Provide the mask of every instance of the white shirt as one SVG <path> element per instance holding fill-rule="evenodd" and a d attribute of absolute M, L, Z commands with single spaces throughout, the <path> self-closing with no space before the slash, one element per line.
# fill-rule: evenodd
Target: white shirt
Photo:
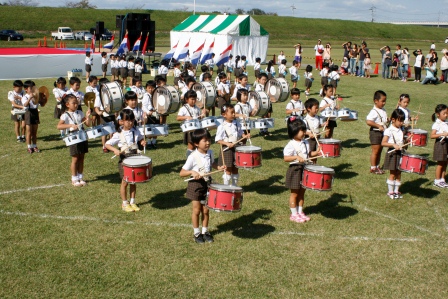
<path fill-rule="evenodd" d="M 252 111 L 252 110 L 251 106 L 247 103 L 238 102 L 234 107 L 235 107 L 235 113 L 239 114 L 243 114 L 247 119 Z M 243 119 L 243 117 L 238 117 L 241 119 Z"/>
<path fill-rule="evenodd" d="M 285 55 L 280 55 L 282 54 L 278 55 L 277 59 L 277 63 L 280 65 L 282 60 L 286 58 Z"/>
<path fill-rule="evenodd" d="M 267 73 L 271 73 L 273 76 L 276 72 L 275 71 L 275 67 L 274 66 L 270 66 L 272 67 L 268 70 L 267 66 L 265 70 Z"/>
<path fill-rule="evenodd" d="M 259 83 L 255 83 L 255 87 L 254 90 L 258 92 L 260 92 L 264 91 L 264 85 L 263 85 Z"/>
<path fill-rule="evenodd" d="M 136 64 L 135 67 L 135 73 L 141 73 L 142 72 L 142 68 L 143 68 L 140 64 Z"/>
<path fill-rule="evenodd" d="M 312 77 L 312 73 L 311 72 L 307 72 L 305 71 L 304 75 L 306 79 L 311 79 Z"/>
<path fill-rule="evenodd" d="M 198 119 L 201 114 L 201 109 L 196 106 L 194 106 L 192 107 L 187 104 L 184 104 L 180 109 L 178 113 L 178 116 L 189 116 L 193 118 L 194 119 Z"/>
<path fill-rule="evenodd" d="M 186 85 L 184 81 L 180 80 L 178 82 L 178 88 L 182 90 L 182 89 L 186 87 Z"/>
<path fill-rule="evenodd" d="M 319 73 L 320 76 L 323 77 L 327 77 L 328 75 L 328 68 L 324 67 L 323 68 Z"/>
<path fill-rule="evenodd" d="M 283 151 L 283 153 L 284 157 L 295 156 L 299 156 L 305 159 L 309 158 L 309 153 L 310 149 L 309 147 L 309 143 L 307 140 L 297 141 L 293 139 L 288 142 Z"/>
<path fill-rule="evenodd" d="M 33 99 L 29 101 L 29 106 L 27 106 L 31 109 L 37 109 L 38 105 L 37 103 L 37 99 L 33 98 Z M 24 104 L 29 100 L 32 96 L 28 94 L 25 94 L 22 98 L 22 105 L 25 106 Z M 34 102 L 35 100 L 35 104 Z"/>
<path fill-rule="evenodd" d="M 328 104 L 332 105 L 330 107 L 331 109 L 335 109 L 336 105 L 336 102 L 334 101 L 335 100 L 327 97 L 324 97 L 321 101 L 319 107 L 320 108 L 321 108 L 327 105 Z"/>
<path fill-rule="evenodd" d="M 211 170 L 212 165 L 214 161 L 213 156 L 213 152 L 212 150 L 208 150 L 206 154 L 202 154 L 196 149 L 194 152 L 189 155 L 185 163 L 182 168 L 183 169 L 188 171 L 192 170 L 198 173 L 202 174 L 209 173 Z"/>
<path fill-rule="evenodd" d="M 126 145 L 130 146 L 134 144 L 137 144 L 137 142 L 143 139 L 143 135 L 141 134 L 139 130 L 134 127 L 132 129 L 127 131 L 123 129 L 122 129 L 121 133 L 115 132 L 112 137 L 112 138 L 105 143 L 113 146 L 118 145 L 119 148 L 123 147 L 125 144 L 122 143 L 120 136 L 120 134 L 123 133 L 123 136 L 126 143 Z"/>
<path fill-rule="evenodd" d="M 108 59 L 104 57 L 102 57 L 102 61 L 101 59 L 103 65 L 108 63 Z"/>
<path fill-rule="evenodd" d="M 404 112 L 405 116 L 404 124 L 407 125 L 411 124 L 410 123 L 410 112 L 407 108 L 403 108 L 399 106 L 398 108 Z"/>
<path fill-rule="evenodd" d="M 254 71 L 259 70 L 260 70 L 261 66 L 260 63 L 256 62 L 254 65 Z"/>
<path fill-rule="evenodd" d="M 129 62 L 128 62 L 127 66 L 129 70 L 135 70 L 135 63 L 131 61 Z"/>
<path fill-rule="evenodd" d="M 111 68 L 117 68 L 118 67 L 117 64 L 117 60 L 111 60 L 110 64 L 111 66 Z"/>
<path fill-rule="evenodd" d="M 299 56 L 300 57 L 303 51 L 303 48 L 298 47 L 294 48 L 296 49 L 295 52 L 295 56 Z"/>
<path fill-rule="evenodd" d="M 188 75 L 192 77 L 195 77 L 195 74 L 193 70 L 188 70 Z"/>
<path fill-rule="evenodd" d="M 295 66 L 291 66 L 289 69 L 289 72 L 292 76 L 297 77 L 297 68 Z"/>
<path fill-rule="evenodd" d="M 20 98 L 20 100 L 16 100 L 15 97 L 18 96 L 22 98 L 25 94 L 25 93 L 22 89 L 21 93 L 16 93 L 13 89 L 13 91 L 8 92 L 8 100 L 12 103 L 10 104 L 15 103 L 21 105 L 22 105 L 22 102 Z"/>
<path fill-rule="evenodd" d="M 283 76 L 286 71 L 286 66 L 284 64 L 280 64 L 278 68 L 279 74 L 283 74 Z"/>
<path fill-rule="evenodd" d="M 143 96 L 142 103 L 142 109 L 145 113 L 149 113 L 150 111 L 154 111 L 154 108 L 152 102 L 152 95 L 147 92 L 145 92 Z"/>
<path fill-rule="evenodd" d="M 319 49 L 323 51 L 324 50 L 324 46 L 322 44 L 320 45 L 315 45 L 314 49 L 315 51 L 315 56 L 322 56 L 323 54 L 324 53 L 319 53 L 318 51 Z"/>
<path fill-rule="evenodd" d="M 238 89 L 245 89 L 249 91 L 249 87 L 248 86 L 244 86 L 238 83 L 235 87 L 233 94 L 231 98 L 237 98 L 237 95 Z"/>
<path fill-rule="evenodd" d="M 300 109 L 304 109 L 304 105 L 303 104 L 300 100 L 296 101 L 295 101 L 291 99 L 289 103 L 287 104 L 286 109 L 287 110 Z M 303 114 L 304 110 L 301 111 L 293 112 L 292 111 L 291 115 L 301 116 Z"/>
<path fill-rule="evenodd" d="M 123 59 L 119 61 L 119 68 L 127 68 L 127 61 L 124 59 Z"/>
<path fill-rule="evenodd" d="M 179 77 L 181 74 L 181 70 L 178 68 L 174 68 L 174 77 Z"/>
<path fill-rule="evenodd" d="M 168 68 L 164 65 L 160 65 L 158 69 L 158 74 L 160 75 L 164 75 L 168 73 Z"/>
<path fill-rule="evenodd" d="M 219 83 L 217 87 L 217 91 L 224 92 L 225 94 L 229 94 L 230 93 L 230 89 L 229 84 L 220 82 Z"/>
<path fill-rule="evenodd" d="M 390 127 L 385 130 L 383 136 L 387 136 L 388 137 L 388 141 L 387 142 L 389 143 L 401 145 L 403 144 L 403 131 L 399 128 L 396 127 L 392 125 Z"/>
<path fill-rule="evenodd" d="M 209 59 L 205 61 L 205 65 L 206 65 L 213 68 L 214 66 L 214 60 L 213 59 Z"/>
<path fill-rule="evenodd" d="M 145 91 L 143 87 L 138 87 L 134 85 L 133 84 L 130 88 L 132 92 L 133 91 L 137 94 L 138 102 L 141 103 L 142 101 L 143 96 L 145 92 Z"/>
<path fill-rule="evenodd" d="M 142 121 L 143 117 L 143 110 L 137 107 L 133 108 L 132 108 L 128 106 L 123 109 L 127 109 L 132 110 L 135 117 L 135 121 L 136 119 L 137 123 L 140 123 Z M 122 118 L 119 116 L 118 115 L 117 120 L 119 120 Z"/>
<path fill-rule="evenodd" d="M 83 93 L 79 91 L 75 91 L 71 88 L 72 89 L 68 90 L 66 94 L 73 94 L 78 100 L 78 101 L 80 105 L 84 98 L 84 93 Z"/>
<path fill-rule="evenodd" d="M 307 114 L 305 118 L 305 123 L 307 127 L 307 129 L 317 134 L 318 132 L 319 134 L 319 129 L 320 125 L 319 116 L 316 115 L 313 117 L 308 114 Z"/>
<path fill-rule="evenodd" d="M 367 116 L 366 119 L 374 122 L 377 124 L 381 124 L 385 125 L 387 121 L 387 112 L 383 109 L 379 109 L 375 107 L 374 107 Z"/>
<path fill-rule="evenodd" d="M 333 71 L 329 74 L 329 78 L 332 80 L 339 80 L 340 78 L 340 76 L 337 71 Z"/>
<path fill-rule="evenodd" d="M 439 119 L 436 119 L 435 123 L 432 126 L 432 130 L 436 130 L 436 134 L 440 134 L 446 132 L 448 132 L 448 124 L 444 122 Z"/>
<path fill-rule="evenodd" d="M 82 111 L 78 110 L 74 112 L 71 112 L 67 111 L 61 114 L 60 119 L 64 121 L 65 124 L 73 124 L 77 125 L 82 123 L 82 119 L 84 118 L 84 114 Z M 68 129 L 65 131 L 68 132 L 72 130 Z M 81 129 L 83 128 L 81 124 Z"/>
<path fill-rule="evenodd" d="M 85 60 L 85 64 L 88 65 L 93 65 L 93 58 L 91 57 L 86 57 Z"/>
<path fill-rule="evenodd" d="M 238 122 L 234 120 L 232 123 L 225 121 L 220 125 L 218 126 L 215 138 L 215 142 L 221 141 L 222 140 L 226 142 L 235 142 L 240 139 L 243 133 L 241 126 Z"/>

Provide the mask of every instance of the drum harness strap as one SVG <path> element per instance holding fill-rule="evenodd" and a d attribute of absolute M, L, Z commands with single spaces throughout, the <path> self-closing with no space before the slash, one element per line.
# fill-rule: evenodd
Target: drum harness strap
<path fill-rule="evenodd" d="M 201 159 L 200 155 L 199 157 L 199 153 L 196 149 L 192 154 L 195 159 L 197 165 L 199 169 L 199 174 L 204 177 L 202 178 L 206 181 L 208 181 L 210 180 L 210 176 L 204 176 L 205 173 L 210 172 L 211 168 L 212 158 L 210 153 L 208 153 L 209 159 L 210 157 L 210 168 L 207 170 L 206 171 L 205 166 Z"/>
<path fill-rule="evenodd" d="M 248 107 L 246 107 L 246 109 L 240 104 L 242 103 L 238 103 L 235 105 L 238 105 L 240 107 L 242 114 L 246 116 L 247 117 L 249 117 Z M 248 106 L 247 103 L 246 106 Z"/>
<path fill-rule="evenodd" d="M 375 111 L 378 115 L 380 119 L 381 122 L 380 123 L 383 127 L 387 126 L 384 124 L 386 123 L 384 123 L 382 118 L 380 114 L 376 108 L 372 109 L 375 110 Z M 376 130 L 378 130 L 377 128 Z"/>
<path fill-rule="evenodd" d="M 124 132 L 122 131 L 120 132 L 119 137 L 122 144 L 122 148 L 124 148 L 125 155 L 126 154 L 132 154 L 135 152 L 139 153 L 138 152 L 138 148 L 135 141 L 135 134 L 134 130 L 131 129 L 132 134 L 132 138 L 133 142 L 131 145 L 128 144 L 125 137 L 124 136 Z"/>
<path fill-rule="evenodd" d="M 233 143 L 238 140 L 237 139 L 236 136 L 235 136 L 230 132 L 230 128 L 225 123 L 224 127 L 225 133 L 227 137 L 227 142 L 231 142 Z M 234 122 L 230 123 L 233 124 L 233 123 Z"/>
<path fill-rule="evenodd" d="M 290 103 L 292 104 L 293 108 L 294 109 L 299 108 L 301 107 L 296 107 L 293 101 L 291 99 Z M 302 114 L 296 114 L 299 112 L 293 112 L 292 111 L 291 116 L 299 116 Z"/>
<path fill-rule="evenodd" d="M 307 149 L 306 145 L 303 141 L 297 144 L 297 142 L 293 142 L 292 144 L 294 148 L 294 149 L 301 158 L 308 159 L 309 157 L 308 149 Z M 303 146 L 305 147 L 306 157 L 303 157 L 303 152 L 301 151 L 301 147 Z M 301 163 L 300 165 L 304 164 L 308 164 L 306 162 L 305 163 Z"/>
<path fill-rule="evenodd" d="M 73 122 L 75 125 L 78 125 L 78 122 L 76 121 L 76 117 L 73 118 L 70 114 L 71 113 L 65 112 Z M 82 131 L 83 127 L 83 126 L 82 123 L 80 128 Z M 72 113 L 78 115 L 76 110 L 75 112 Z"/>
<path fill-rule="evenodd" d="M 193 119 L 197 119 L 199 117 L 195 115 L 194 110 L 194 106 L 193 109 L 193 115 L 188 104 L 184 104 L 184 108 L 185 107 L 187 111 Z"/>
<path fill-rule="evenodd" d="M 306 126 L 308 130 L 313 131 L 311 132 L 316 133 L 314 129 L 311 128 L 309 124 L 309 119 L 308 121 L 307 116 L 304 121 L 305 121 Z M 311 139 L 315 139 L 317 138 L 314 134 L 311 136 L 308 137 Z"/>

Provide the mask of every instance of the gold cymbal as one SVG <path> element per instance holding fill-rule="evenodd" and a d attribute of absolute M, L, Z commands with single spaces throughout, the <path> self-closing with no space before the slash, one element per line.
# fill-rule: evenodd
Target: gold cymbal
<path fill-rule="evenodd" d="M 41 86 L 38 91 L 39 91 L 39 104 L 43 107 L 45 106 L 49 98 L 49 92 L 47 87 L 43 86 Z"/>
<path fill-rule="evenodd" d="M 94 92 L 89 92 L 84 95 L 84 102 L 86 106 L 93 109 L 94 108 L 94 104 L 96 96 Z"/>

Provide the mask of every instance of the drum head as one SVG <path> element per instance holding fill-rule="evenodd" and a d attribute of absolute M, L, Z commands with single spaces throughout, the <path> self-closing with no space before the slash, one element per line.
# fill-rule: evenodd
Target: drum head
<path fill-rule="evenodd" d="M 235 149 L 238 152 L 260 152 L 263 150 L 259 147 L 255 146 L 240 146 Z"/>
<path fill-rule="evenodd" d="M 198 82 L 199 83 L 194 83 L 193 87 L 192 85 L 192 90 L 194 90 L 197 94 L 196 106 L 201 109 L 203 109 L 207 99 L 207 92 L 206 88 L 203 84 Z"/>
<path fill-rule="evenodd" d="M 268 95 L 272 103 L 273 102 L 277 102 L 280 98 L 282 91 L 281 85 L 279 81 L 276 80 L 278 79 L 272 78 L 274 79 L 270 79 L 265 86 L 265 91 Z"/>
<path fill-rule="evenodd" d="M 428 132 L 424 130 L 420 129 L 412 129 L 408 131 L 415 134 L 427 134 Z"/>
<path fill-rule="evenodd" d="M 132 157 L 125 158 L 122 163 L 123 165 L 132 167 L 133 166 L 141 166 L 149 164 L 152 161 L 151 158 L 144 156 L 130 156 Z"/>
<path fill-rule="evenodd" d="M 101 85 L 100 90 L 100 98 L 102 102 L 104 109 L 107 113 L 113 112 L 117 112 L 121 110 L 123 106 L 124 96 L 120 85 L 116 82 L 109 82 Z"/>
<path fill-rule="evenodd" d="M 237 193 L 243 192 L 243 190 L 242 188 L 238 186 L 234 186 L 219 184 L 210 184 L 210 189 L 218 191 L 222 191 L 226 192 Z"/>
<path fill-rule="evenodd" d="M 159 86 L 153 91 L 152 98 L 153 106 L 159 114 L 165 115 L 176 112 L 179 107 L 179 100 L 177 91 L 171 86 Z"/>
<path fill-rule="evenodd" d="M 333 173 L 334 175 L 334 169 L 323 166 L 315 165 L 306 165 L 305 168 L 306 169 L 312 172 L 319 173 Z"/>
<path fill-rule="evenodd" d="M 328 139 L 319 139 L 320 143 L 325 144 L 339 144 L 342 142 L 339 140 L 331 138 L 326 138 Z"/>

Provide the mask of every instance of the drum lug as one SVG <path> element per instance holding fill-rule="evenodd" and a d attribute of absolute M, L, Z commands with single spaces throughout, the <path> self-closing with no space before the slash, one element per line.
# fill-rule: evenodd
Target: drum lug
<path fill-rule="evenodd" d="M 232 195 L 232 199 L 231 203 L 232 209 L 234 207 L 234 203 L 235 197 L 236 196 Z"/>
<path fill-rule="evenodd" d="M 135 176 L 134 169 L 132 169 L 132 181 L 135 182 Z"/>
<path fill-rule="evenodd" d="M 252 160 L 252 166 L 256 165 L 255 164 L 254 157 L 254 155 L 251 156 Z"/>
<path fill-rule="evenodd" d="M 324 181 L 324 177 L 322 174 L 321 181 L 321 189 L 323 189 Z"/>
<path fill-rule="evenodd" d="M 217 194 L 218 193 L 215 193 L 214 200 L 214 207 L 216 208 Z"/>

